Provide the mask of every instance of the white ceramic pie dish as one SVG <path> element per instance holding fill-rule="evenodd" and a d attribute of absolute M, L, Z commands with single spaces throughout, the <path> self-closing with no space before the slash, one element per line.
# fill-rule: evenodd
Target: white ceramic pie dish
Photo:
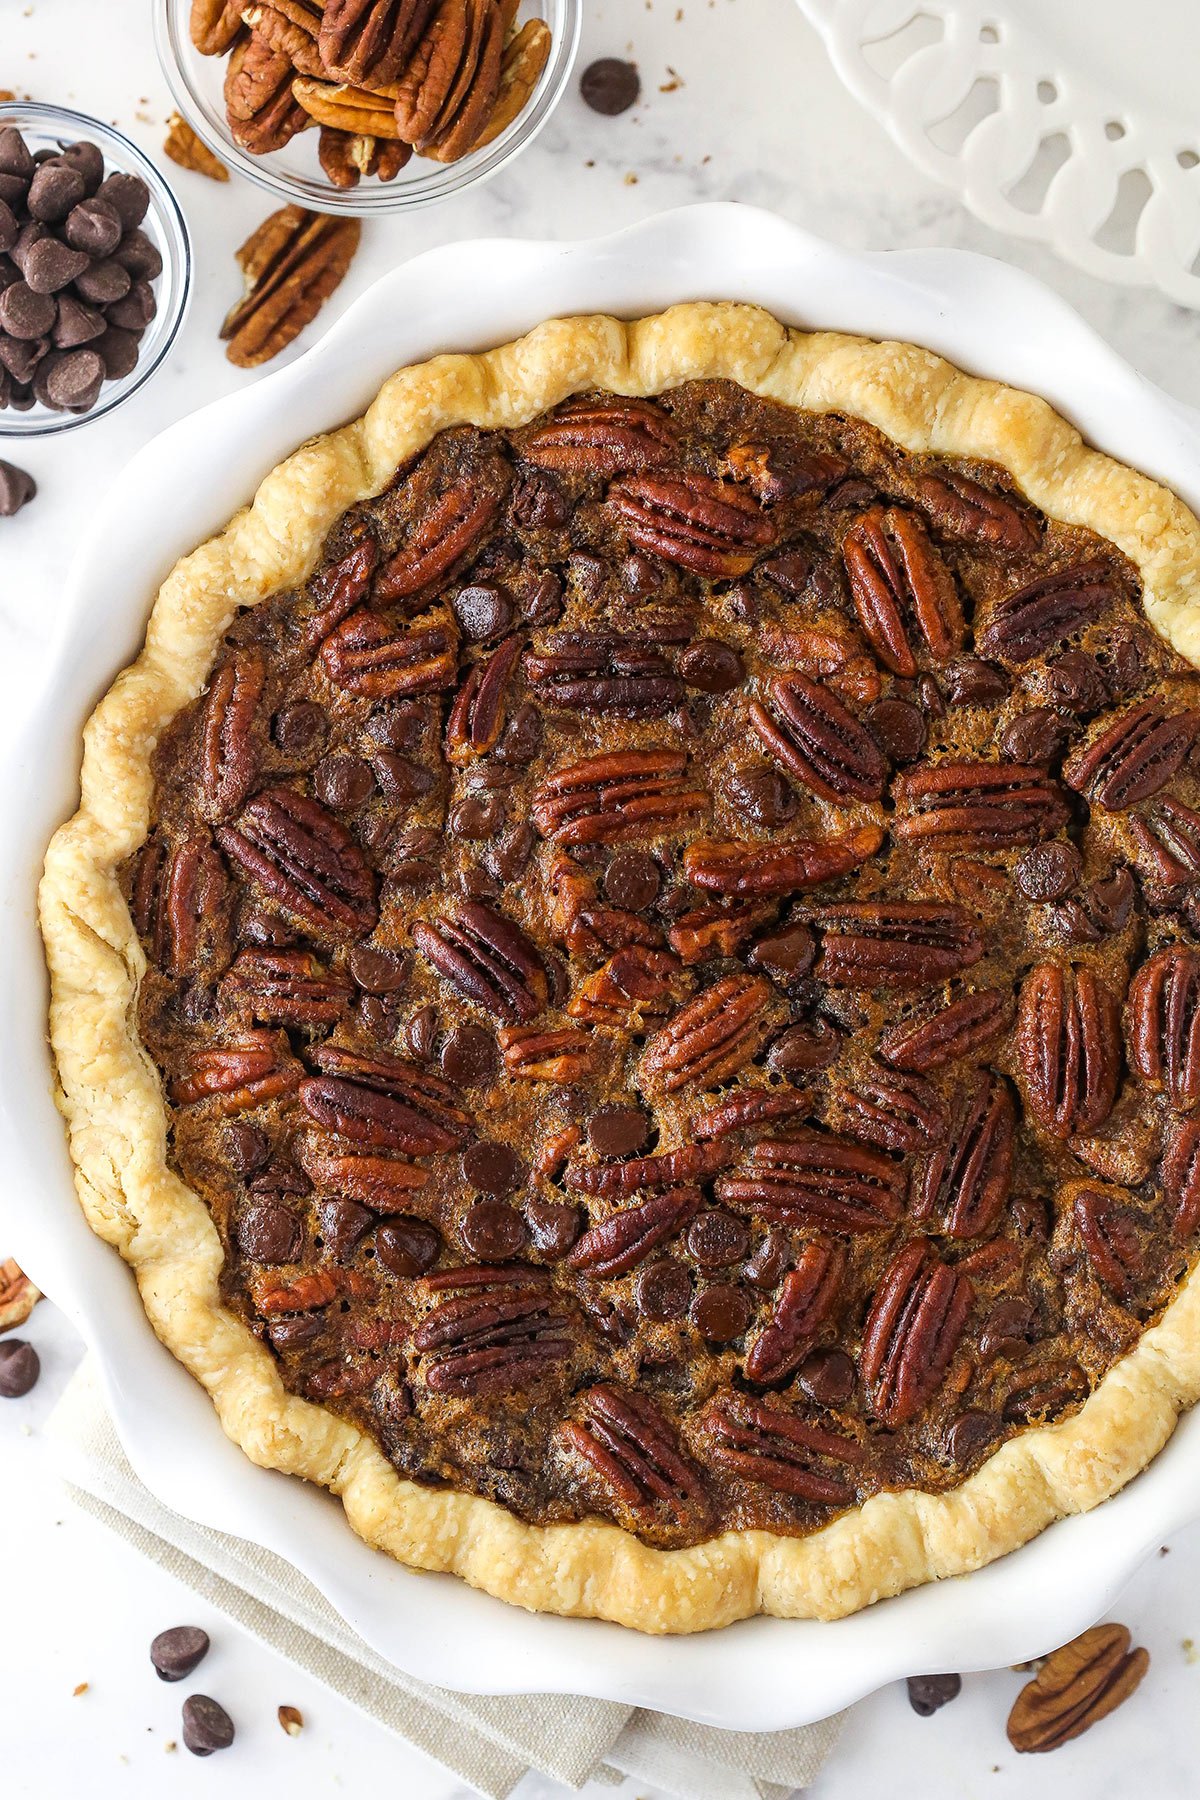
<path fill-rule="evenodd" d="M 1004 266 L 958 253 L 854 254 L 836 249 L 763 212 L 714 205 L 672 213 L 611 238 L 576 244 L 469 242 L 433 252 L 389 275 L 351 308 L 318 346 L 290 366 L 172 426 L 128 464 L 82 542 L 63 607 L 61 633 L 30 706 L 28 730 L 7 774 L 0 881 L 8 931 L 0 982 L 0 1114 L 9 1178 L 0 1197 L 0 1234 L 38 1282 L 66 1309 L 96 1352 L 118 1429 L 134 1467 L 159 1498 L 192 1518 L 267 1545 L 290 1558 L 378 1651 L 415 1677 L 473 1692 L 585 1691 L 736 1729 L 782 1728 L 823 1716 L 888 1680 L 920 1671 L 1001 1666 L 1047 1649 L 1091 1622 L 1164 1535 L 1200 1514 L 1200 1417 L 1191 1414 L 1149 1470 L 1098 1511 L 1061 1523 L 1009 1558 L 969 1576 L 912 1592 L 835 1624 L 759 1619 L 693 1639 L 649 1639 L 603 1623 L 526 1615 L 446 1577 L 414 1574 L 376 1555 L 350 1533 L 337 1503 L 315 1489 L 253 1467 L 224 1436 L 205 1394 L 155 1341 L 125 1265 L 89 1231 L 75 1202 L 61 1126 L 50 1099 L 41 954 L 34 921 L 34 887 L 46 839 L 76 800 L 79 725 L 140 642 L 150 597 L 176 557 L 223 524 L 268 469 L 305 437 L 359 413 L 392 368 L 446 349 L 477 349 L 508 340 L 551 314 L 603 310 L 634 316 L 689 297 L 751 299 L 793 323 L 916 340 L 971 371 L 1042 393 L 1101 448 L 1148 471 L 1200 508 L 1200 421 L 1141 381 L 1047 290 Z"/>

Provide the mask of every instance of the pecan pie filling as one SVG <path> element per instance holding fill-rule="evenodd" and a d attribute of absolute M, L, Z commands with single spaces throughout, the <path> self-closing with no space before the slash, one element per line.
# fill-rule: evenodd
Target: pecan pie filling
<path fill-rule="evenodd" d="M 883 1489 L 950 1489 L 1013 1434 L 1071 1413 L 1165 1308 L 1192 1266 L 1200 1220 L 1199 677 L 1144 621 L 1135 569 L 1110 542 L 1037 513 L 999 468 L 904 451 L 861 421 L 760 401 L 729 382 L 695 381 L 648 401 L 588 394 L 517 430 L 451 429 L 334 527 L 308 583 L 237 614 L 205 692 L 160 739 L 151 835 L 123 879 L 147 958 L 139 1032 L 165 1080 L 174 1168 L 208 1205 L 224 1246 L 222 1297 L 273 1352 L 284 1386 L 361 1424 L 407 1478 L 489 1497 L 534 1523 L 606 1517 L 658 1546 L 687 1545 L 734 1527 L 802 1535 Z"/>

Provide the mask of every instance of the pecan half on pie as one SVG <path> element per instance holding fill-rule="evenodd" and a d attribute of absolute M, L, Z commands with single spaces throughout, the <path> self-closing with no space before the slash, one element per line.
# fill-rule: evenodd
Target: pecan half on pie
<path fill-rule="evenodd" d="M 268 479 L 253 508 L 167 579 L 144 654 L 103 703 L 88 744 L 82 810 L 52 845 L 42 905 L 54 983 L 53 1035 L 88 1217 L 138 1268 L 154 1326 L 211 1390 L 228 1430 L 259 1460 L 335 1486 L 359 1531 L 406 1562 L 456 1571 L 521 1604 L 685 1631 L 759 1611 L 830 1616 L 1009 1550 L 1062 1512 L 1095 1504 L 1153 1456 L 1197 1386 L 1195 1261 L 1200 1218 L 1200 674 L 1152 627 L 1144 607 L 1186 647 L 1200 529 L 1173 495 L 1091 451 L 1040 401 L 964 377 L 916 348 L 790 333 L 754 308 L 688 306 L 631 327 L 589 318 L 546 325 L 520 345 L 401 372 L 362 423 L 307 446 Z"/>

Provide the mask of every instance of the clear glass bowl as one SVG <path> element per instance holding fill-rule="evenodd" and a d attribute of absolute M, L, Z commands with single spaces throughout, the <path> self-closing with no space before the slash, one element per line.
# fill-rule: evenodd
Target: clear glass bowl
<path fill-rule="evenodd" d="M 141 227 L 162 256 L 163 270 L 153 285 L 158 310 L 142 336 L 138 362 L 128 375 L 103 385 L 98 403 L 87 413 L 56 412 L 37 403 L 28 411 L 0 408 L 0 438 L 36 437 L 76 429 L 107 415 L 141 389 L 162 364 L 180 330 L 190 298 L 193 258 L 184 217 L 170 188 L 143 152 L 120 132 L 94 118 L 66 108 L 35 102 L 0 103 L 0 130 L 14 125 L 21 131 L 31 151 L 54 150 L 81 139 L 95 142 L 104 154 L 106 173 L 120 172 L 138 175 L 147 185 L 151 200 Z"/>
<path fill-rule="evenodd" d="M 490 146 L 448 165 L 417 156 L 389 183 L 365 177 L 355 189 L 342 189 L 328 181 L 318 163 L 316 128 L 299 133 L 283 150 L 252 157 L 232 141 L 222 99 L 227 56 L 203 56 L 193 45 L 189 30 L 191 0 L 154 0 L 155 39 L 160 62 L 177 107 L 209 147 L 226 165 L 281 199 L 318 211 L 368 217 L 406 211 L 430 205 L 483 183 L 501 170 L 533 140 L 561 98 L 574 63 L 581 27 L 581 0 L 524 0 L 519 19 L 542 18 L 550 27 L 553 45 L 531 99 L 511 125 Z"/>

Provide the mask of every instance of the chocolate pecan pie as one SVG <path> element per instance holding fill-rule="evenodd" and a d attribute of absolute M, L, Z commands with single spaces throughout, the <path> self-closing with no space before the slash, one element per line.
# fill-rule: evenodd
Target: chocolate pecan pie
<path fill-rule="evenodd" d="M 92 1223 L 135 1266 L 154 1327 L 210 1391 L 228 1430 L 256 1460 L 331 1486 L 369 1542 L 532 1607 L 689 1631 L 761 1611 L 829 1616 L 1006 1552 L 1062 1513 L 1092 1506 L 1146 1464 L 1200 1385 L 1200 784 L 1196 608 L 1200 526 L 1170 493 L 1092 451 L 1039 400 L 964 376 L 917 348 L 790 332 L 754 308 L 691 305 L 628 327 L 600 317 L 553 323 L 489 355 L 441 358 L 393 377 L 365 420 L 307 445 L 267 478 L 252 507 L 167 578 L 139 661 L 121 676 L 89 726 L 81 810 L 52 844 L 41 903 L 54 985 L 52 1029 L 82 1200 Z"/>

